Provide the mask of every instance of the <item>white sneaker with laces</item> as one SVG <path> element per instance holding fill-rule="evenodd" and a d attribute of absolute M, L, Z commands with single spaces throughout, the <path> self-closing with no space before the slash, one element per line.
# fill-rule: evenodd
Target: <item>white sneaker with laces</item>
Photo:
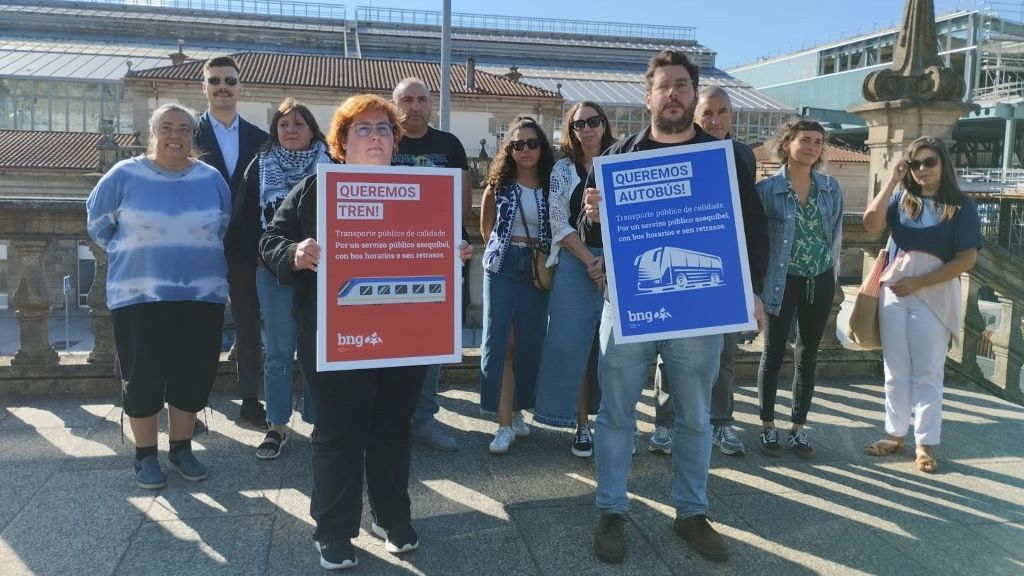
<path fill-rule="evenodd" d="M 492 441 L 489 446 L 489 450 L 491 454 L 504 454 L 508 452 L 517 435 L 511 426 L 500 426 L 496 432 Z"/>
<path fill-rule="evenodd" d="M 520 438 L 529 436 L 531 431 L 527 423 L 525 422 L 521 413 L 520 413 L 515 416 L 511 427 L 517 438 Z"/>

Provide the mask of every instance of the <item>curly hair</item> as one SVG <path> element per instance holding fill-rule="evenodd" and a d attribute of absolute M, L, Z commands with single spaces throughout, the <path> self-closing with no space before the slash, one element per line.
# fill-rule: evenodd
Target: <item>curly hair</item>
<path fill-rule="evenodd" d="M 777 131 L 772 143 L 771 149 L 775 157 L 781 164 L 788 165 L 789 161 L 789 146 L 800 131 L 820 132 L 824 138 L 826 134 L 824 127 L 815 120 L 804 117 L 798 117 L 790 120 L 781 125 Z M 812 167 L 813 170 L 818 170 L 824 162 L 824 147 L 822 153 Z"/>
<path fill-rule="evenodd" d="M 546 194 L 548 190 L 550 176 L 554 163 L 554 155 L 547 137 L 540 125 L 530 116 L 518 116 L 508 128 L 502 145 L 491 164 L 486 184 L 494 188 L 498 188 L 503 184 L 514 181 L 517 177 L 517 166 L 512 155 L 511 144 L 513 133 L 522 128 L 528 128 L 534 130 L 540 143 L 540 157 L 537 168 L 538 172 L 538 177 Z"/>
<path fill-rule="evenodd" d="M 332 158 L 343 163 L 345 159 L 345 138 L 349 128 L 359 115 L 370 112 L 382 112 L 386 114 L 392 127 L 396 147 L 403 134 L 400 124 L 398 110 L 392 103 L 376 95 L 370 94 L 362 94 L 349 97 L 334 112 L 327 138 L 327 142 Z"/>
<path fill-rule="evenodd" d="M 578 136 L 571 126 L 574 116 L 581 108 L 588 107 L 595 111 L 601 119 L 604 127 L 604 133 L 601 139 L 600 148 L 602 152 L 608 148 L 615 141 L 607 114 L 601 106 L 591 101 L 581 101 L 573 105 L 567 110 L 562 122 L 560 149 L 564 156 L 569 157 L 575 164 L 583 161 L 583 152 L 581 143 Z"/>

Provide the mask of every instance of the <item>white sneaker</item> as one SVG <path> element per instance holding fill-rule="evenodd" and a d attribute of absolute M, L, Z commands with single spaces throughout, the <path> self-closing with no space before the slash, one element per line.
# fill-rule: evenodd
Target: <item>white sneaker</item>
<path fill-rule="evenodd" d="M 529 436 L 531 431 L 530 428 L 524 420 L 521 413 L 516 415 L 511 426 L 517 438 L 520 438 Z"/>
<path fill-rule="evenodd" d="M 489 450 L 491 454 L 504 454 L 508 452 L 517 435 L 511 426 L 500 426 L 496 432 L 492 441 L 489 446 Z"/>

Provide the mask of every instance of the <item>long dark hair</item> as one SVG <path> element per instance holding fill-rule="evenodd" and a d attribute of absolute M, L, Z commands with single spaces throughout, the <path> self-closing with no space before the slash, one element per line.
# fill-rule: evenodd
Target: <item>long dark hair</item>
<path fill-rule="evenodd" d="M 311 143 L 317 141 L 326 143 L 326 139 L 319 126 L 314 116 L 307 106 L 291 97 L 284 99 L 278 107 L 270 122 L 269 131 L 269 137 L 260 151 L 264 152 L 268 151 L 275 145 L 279 145 L 278 123 L 280 119 L 295 111 L 301 116 L 309 128 L 313 136 Z"/>
<path fill-rule="evenodd" d="M 607 115 L 602 107 L 593 101 L 582 101 L 571 106 L 567 111 L 563 119 L 561 134 L 560 151 L 578 165 L 583 159 L 582 145 L 575 131 L 570 127 L 575 114 L 582 108 L 587 107 L 593 109 L 601 119 L 604 131 L 600 144 L 600 152 L 606 150 L 615 140 L 613 136 L 609 120 Z"/>
<path fill-rule="evenodd" d="M 938 209 L 942 211 L 941 221 L 949 220 L 954 216 L 963 203 L 964 195 L 959 187 L 950 156 L 943 141 L 938 138 L 926 136 L 915 139 L 908 147 L 903 161 L 908 162 L 913 159 L 920 150 L 925 149 L 931 150 L 936 153 L 941 163 L 941 174 L 939 188 L 934 199 Z M 903 187 L 906 191 L 900 202 L 900 209 L 914 220 L 920 216 L 923 206 L 920 184 L 913 179 L 912 171 L 908 169 L 902 180 Z"/>
<path fill-rule="evenodd" d="M 546 194 L 548 190 L 550 176 L 554 162 L 554 156 L 547 136 L 536 120 L 528 116 L 518 116 L 508 128 L 504 140 L 491 165 L 487 180 L 487 185 L 495 189 L 506 183 L 514 181 L 517 177 L 517 167 L 511 152 L 511 143 L 513 133 L 522 128 L 528 128 L 534 130 L 540 143 L 540 157 L 537 168 L 538 172 L 538 178 Z"/>
<path fill-rule="evenodd" d="M 789 145 L 796 137 L 799 132 L 804 131 L 816 132 L 821 133 L 825 140 L 826 132 L 822 125 L 813 119 L 802 117 L 796 117 L 786 122 L 779 127 L 773 140 L 772 150 L 776 158 L 781 164 L 788 165 L 789 159 Z M 824 162 L 824 145 L 822 151 L 818 159 L 812 167 L 812 170 L 818 170 Z"/>

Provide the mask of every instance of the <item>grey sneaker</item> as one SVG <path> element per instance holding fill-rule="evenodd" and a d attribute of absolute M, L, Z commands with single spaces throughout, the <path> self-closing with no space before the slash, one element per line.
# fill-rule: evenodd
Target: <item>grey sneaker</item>
<path fill-rule="evenodd" d="M 500 426 L 496 432 L 489 446 L 489 450 L 491 454 L 504 454 L 508 452 L 512 444 L 516 438 L 516 434 L 511 426 Z"/>
<path fill-rule="evenodd" d="M 437 450 L 449 452 L 457 451 L 458 447 L 455 438 L 445 430 L 441 424 L 434 418 L 431 418 L 414 426 L 412 435 L 414 441 L 428 446 Z"/>
<path fill-rule="evenodd" d="M 526 422 L 525 422 L 521 413 L 520 413 L 515 416 L 511 427 L 517 438 L 522 438 L 530 435 L 530 428 Z"/>
<path fill-rule="evenodd" d="M 136 484 L 143 489 L 154 490 L 158 490 L 165 487 L 167 478 L 165 473 L 161 468 L 157 456 L 146 456 L 142 460 L 134 459 L 133 464 Z"/>
<path fill-rule="evenodd" d="M 672 451 L 672 442 L 671 429 L 659 426 L 655 428 L 654 432 L 651 436 L 648 443 L 648 449 L 651 453 L 671 455 Z"/>
<path fill-rule="evenodd" d="M 721 426 L 714 426 L 712 443 L 718 447 L 721 452 L 726 455 L 744 455 L 746 450 L 744 445 L 730 425 L 725 425 Z"/>
<path fill-rule="evenodd" d="M 184 479 L 195 482 L 201 481 L 206 479 L 208 475 L 208 471 L 207 467 L 198 461 L 191 449 L 184 449 L 169 453 L 168 459 L 171 465 Z"/>
<path fill-rule="evenodd" d="M 815 450 L 809 443 L 807 437 L 806 429 L 802 426 L 800 429 L 791 432 L 787 441 L 788 447 L 794 450 L 797 456 L 804 459 L 809 459 L 815 457 Z"/>

